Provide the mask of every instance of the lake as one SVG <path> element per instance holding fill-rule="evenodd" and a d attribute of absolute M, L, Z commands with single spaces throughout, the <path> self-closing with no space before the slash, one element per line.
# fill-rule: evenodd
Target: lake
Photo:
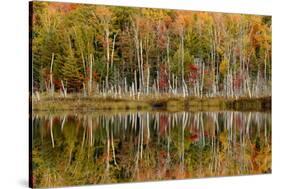
<path fill-rule="evenodd" d="M 45 187 L 75 185 L 132 182 L 193 178 L 271 173 L 271 112 L 239 112 L 233 111 L 211 112 L 109 112 L 61 112 L 57 113 L 37 112 L 32 114 L 32 165 L 32 181 L 35 187 Z"/>

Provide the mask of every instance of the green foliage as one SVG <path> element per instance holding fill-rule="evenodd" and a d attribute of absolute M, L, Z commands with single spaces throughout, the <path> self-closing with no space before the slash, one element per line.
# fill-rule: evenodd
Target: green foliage
<path fill-rule="evenodd" d="M 80 71 L 79 67 L 77 63 L 77 59 L 74 56 L 71 50 L 69 50 L 69 52 L 68 56 L 67 56 L 63 67 L 63 71 L 64 79 L 67 83 L 67 87 L 69 91 L 75 91 L 75 90 L 77 86 L 81 87 L 82 81 L 82 75 Z"/>
<path fill-rule="evenodd" d="M 88 82 L 90 77 L 89 66 L 93 61 L 93 70 L 98 77 L 94 77 L 95 82 L 101 86 L 107 74 L 107 64 L 110 63 L 108 73 L 110 85 L 122 85 L 126 76 L 128 84 L 134 82 L 134 71 L 139 76 L 141 71 L 139 68 L 137 49 L 142 42 L 142 57 L 144 65 L 151 68 L 150 73 L 150 80 L 155 81 L 161 64 L 165 64 L 169 61 L 170 71 L 180 80 L 183 68 L 186 77 L 190 76 L 188 66 L 194 63 L 194 59 L 198 58 L 204 62 L 206 71 L 212 69 L 214 75 L 218 74 L 218 84 L 222 84 L 226 69 L 230 64 L 233 69 L 233 75 L 245 72 L 244 68 L 249 68 L 250 77 L 256 77 L 258 72 L 270 79 L 271 71 L 271 17 L 246 15 L 207 13 L 193 13 L 186 11 L 182 11 L 99 6 L 93 5 L 33 2 L 32 36 L 32 57 L 33 89 L 41 92 L 45 91 L 49 80 L 51 58 L 53 52 L 55 56 L 53 70 L 53 78 L 56 91 L 61 88 L 60 79 L 68 83 L 69 92 L 81 92 L 83 83 Z M 184 50 L 182 55 L 181 40 L 183 40 Z M 114 51 L 113 46 L 114 37 L 116 35 Z M 180 64 L 184 58 L 184 68 Z M 228 64 L 224 58 L 228 56 Z M 204 89 L 208 89 L 210 86 L 204 86 Z M 245 64 L 242 69 L 241 61 Z"/>

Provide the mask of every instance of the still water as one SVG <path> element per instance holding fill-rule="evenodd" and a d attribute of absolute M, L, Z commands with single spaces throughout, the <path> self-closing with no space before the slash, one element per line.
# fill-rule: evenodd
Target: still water
<path fill-rule="evenodd" d="M 90 184 L 161 180 L 221 176 L 271 173 L 271 113 L 259 112 L 232 112 L 225 112 L 121 112 L 65 113 L 52 114 L 42 113 L 32 113 L 32 167 L 33 171 L 32 181 L 35 187 L 45 187 Z"/>

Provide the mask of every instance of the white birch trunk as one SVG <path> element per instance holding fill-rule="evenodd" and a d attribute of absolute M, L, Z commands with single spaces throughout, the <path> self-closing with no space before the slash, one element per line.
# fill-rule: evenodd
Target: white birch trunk
<path fill-rule="evenodd" d="M 53 69 L 54 57 L 54 53 L 52 53 L 52 56 L 50 70 L 50 88 L 51 96 L 55 95 L 54 94 L 54 90 L 53 77 Z"/>

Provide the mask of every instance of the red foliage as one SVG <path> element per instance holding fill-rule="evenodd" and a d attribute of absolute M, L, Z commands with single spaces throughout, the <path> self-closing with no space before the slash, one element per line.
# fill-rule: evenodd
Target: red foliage
<path fill-rule="evenodd" d="M 194 133 L 196 134 L 192 134 L 189 138 L 192 142 L 195 142 L 199 140 L 199 138 L 198 134 Z"/>
<path fill-rule="evenodd" d="M 190 69 L 189 74 L 189 81 L 190 83 L 194 83 L 196 80 L 198 76 L 198 67 L 196 65 L 192 64 L 189 65 L 189 71 Z"/>
<path fill-rule="evenodd" d="M 198 75 L 197 73 L 191 72 L 189 75 L 189 83 L 192 83 L 190 84 L 195 83 L 196 79 L 197 79 Z"/>
<path fill-rule="evenodd" d="M 246 125 L 247 124 L 243 124 L 243 121 L 240 116 L 235 116 L 234 119 L 234 123 L 236 124 L 234 124 L 236 128 L 240 129 L 244 128 L 242 127 Z"/>
<path fill-rule="evenodd" d="M 168 117 L 165 115 L 160 115 L 159 126 L 159 132 L 160 136 L 163 136 L 165 133 L 165 131 L 167 127 L 168 123 Z"/>
<path fill-rule="evenodd" d="M 44 68 L 43 72 L 43 76 L 48 82 L 49 80 L 50 76 L 50 72 L 49 69 L 45 68 Z"/>
<path fill-rule="evenodd" d="M 241 87 L 243 82 L 243 78 L 242 74 L 237 74 L 233 82 L 235 90 L 236 89 L 237 89 Z"/>
<path fill-rule="evenodd" d="M 160 66 L 160 70 L 159 75 L 160 73 L 159 78 L 159 88 L 162 90 L 167 88 L 168 86 L 168 76 L 165 65 L 163 64 L 161 65 Z"/>
<path fill-rule="evenodd" d="M 156 31 L 157 29 L 158 47 L 161 49 L 165 49 L 166 47 L 166 41 L 167 41 L 165 33 L 166 33 L 166 28 L 164 24 L 160 24 L 162 25 L 158 25 Z"/>
<path fill-rule="evenodd" d="M 93 73 L 93 78 L 97 81 L 99 78 L 99 76 L 97 72 L 95 70 Z"/>
<path fill-rule="evenodd" d="M 194 72 L 194 71 L 198 71 L 198 67 L 196 65 L 192 64 L 190 64 L 189 67 L 190 70 Z"/>
<path fill-rule="evenodd" d="M 60 124 L 61 122 L 59 118 L 60 117 L 54 117 L 53 120 L 53 124 Z"/>
<path fill-rule="evenodd" d="M 50 2 L 49 7 L 50 10 L 55 12 L 56 11 L 63 12 L 61 13 L 66 13 L 75 9 L 76 9 L 78 5 L 73 3 L 51 3 Z"/>
<path fill-rule="evenodd" d="M 54 79 L 53 82 L 55 87 L 61 87 L 61 81 L 57 79 Z"/>

